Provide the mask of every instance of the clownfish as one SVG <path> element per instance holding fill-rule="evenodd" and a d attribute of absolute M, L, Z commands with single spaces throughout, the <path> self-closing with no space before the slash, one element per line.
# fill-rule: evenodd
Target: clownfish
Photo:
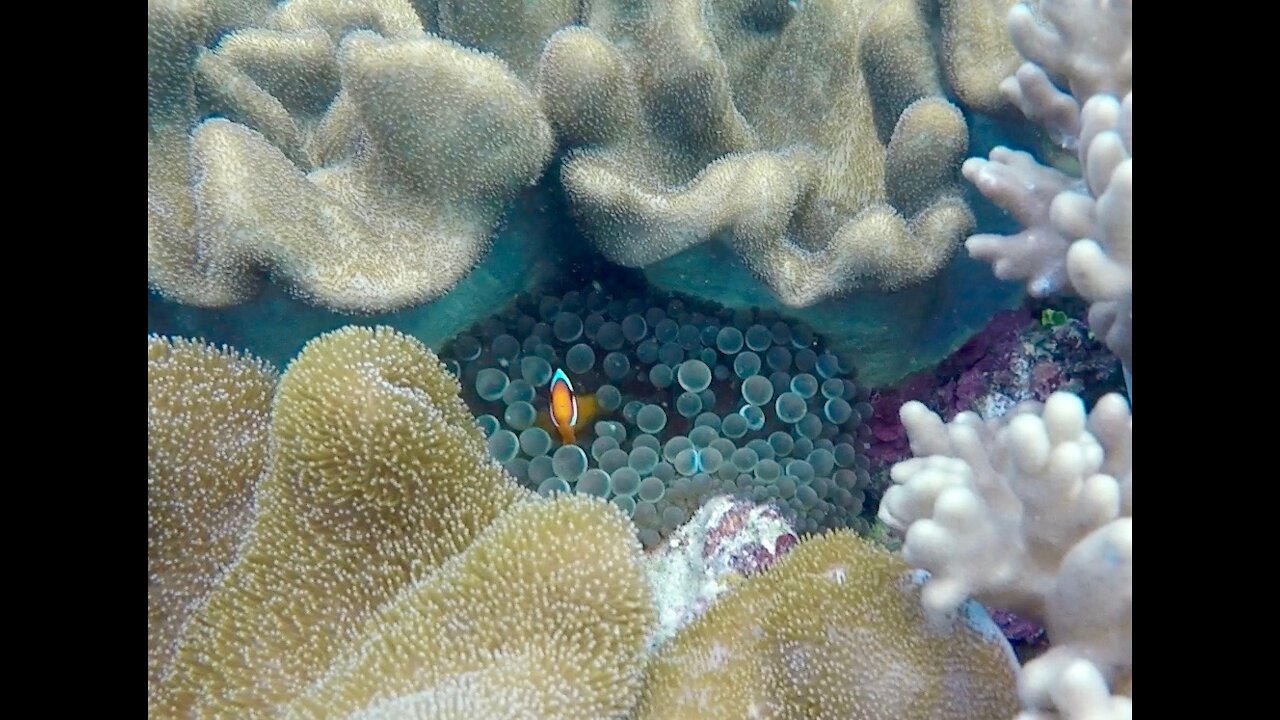
<path fill-rule="evenodd" d="M 596 412 L 596 405 L 594 395 L 585 395 L 580 398 L 575 392 L 571 381 L 563 370 L 556 368 L 550 383 L 549 414 L 549 423 L 558 434 L 564 444 L 572 444 L 576 442 L 576 432 L 594 419 Z"/>

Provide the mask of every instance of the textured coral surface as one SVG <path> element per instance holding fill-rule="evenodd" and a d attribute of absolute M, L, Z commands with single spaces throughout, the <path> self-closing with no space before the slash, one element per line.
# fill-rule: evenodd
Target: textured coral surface
<path fill-rule="evenodd" d="M 737 717 L 834 719 L 949 718 L 1009 717 L 1018 704 L 1012 688 L 1014 669 L 1013 659 L 998 630 L 979 608 L 973 620 L 961 613 L 934 627 L 925 622 L 919 592 L 905 563 L 848 531 L 828 533 L 800 544 L 767 572 L 749 579 L 740 589 L 721 599 L 698 621 L 662 648 L 648 667 L 637 718 Z"/>
<path fill-rule="evenodd" d="M 456 380 L 417 342 L 388 329 L 349 328 L 316 339 L 285 372 L 271 408 L 271 457 L 254 497 L 253 517 L 225 574 L 199 601 L 174 645 L 172 666 L 150 684 L 152 710 L 162 716 L 330 716 L 327 707 L 344 707 L 346 712 L 383 712 L 397 703 L 446 716 L 467 717 L 496 708 L 514 718 L 513 708 L 530 707 L 534 717 L 595 717 L 617 713 L 631 704 L 638 681 L 638 662 L 653 616 L 634 533 L 616 508 L 599 500 L 568 498 L 552 502 L 533 499 L 488 459 L 481 434 L 459 397 Z M 547 666 L 584 668 L 567 690 L 543 678 Z M 246 459 L 265 464 L 263 443 L 239 446 Z M 423 668 L 395 660 L 404 652 L 435 658 Z M 152 384 L 160 383 L 159 358 L 152 356 Z M 156 474 L 150 483 L 181 482 L 183 478 Z M 588 554 L 577 550 L 577 541 L 593 548 Z M 151 607 L 162 622 L 167 608 Z M 204 510 L 197 495 L 191 512 Z M 567 531 L 576 543 L 560 542 Z"/>
<path fill-rule="evenodd" d="M 571 146 L 581 146 L 565 163 L 562 177 L 580 222 L 608 259 L 630 266 L 647 266 L 706 241 L 723 240 L 784 304 L 801 307 L 863 287 L 897 290 L 935 275 L 973 225 L 971 213 L 959 197 L 956 172 L 967 145 L 967 129 L 958 109 L 944 100 L 925 22 L 911 4 L 808 2 L 802 9 L 718 2 L 713 13 L 703 13 L 696 1 L 672 3 L 592 4 L 585 28 L 568 28 L 550 39 L 540 80 L 550 119 Z M 824 67 L 825 73 L 797 73 L 796 68 Z"/>
<path fill-rule="evenodd" d="M 246 301 L 257 291 L 257 271 L 267 270 L 305 300 L 341 311 L 378 312 L 416 305 L 450 291 L 482 258 L 504 210 L 520 189 L 536 180 L 550 158 L 553 139 L 533 93 L 501 60 L 425 33 L 410 7 L 394 2 L 356 6 L 294 1 L 279 7 L 261 27 L 227 35 L 212 51 L 202 47 L 203 36 L 213 28 L 201 2 L 152 4 L 149 11 L 148 257 L 150 286 L 171 297 L 194 305 L 217 306 Z M 201 120 L 212 109 L 224 117 Z M 381 32 L 347 30 L 365 25 Z M 301 87 L 316 92 L 300 98 Z"/>
<path fill-rule="evenodd" d="M 683 597 L 702 602 L 653 661 L 646 652 L 656 637 L 656 555 L 645 571 L 636 530 L 616 505 L 580 492 L 543 499 L 518 487 L 487 455 L 482 433 L 458 396 L 459 385 L 429 350 L 390 329 L 350 328 L 319 337 L 305 348 L 278 383 L 267 423 L 265 399 L 276 378 L 257 361 L 194 343 L 154 338 L 149 344 L 150 428 L 156 446 L 239 423 L 245 431 L 228 436 L 241 468 L 262 467 L 249 511 L 224 515 L 219 537 L 233 538 L 178 605 L 170 592 L 149 597 L 149 639 L 166 643 L 149 668 L 149 707 L 156 717 L 333 717 L 552 718 L 748 716 L 751 709 L 773 708 L 772 717 L 959 717 L 1010 706 L 1013 686 L 1009 650 L 986 615 L 967 611 L 938 627 L 925 623 L 916 579 L 901 562 L 848 531 L 799 542 L 773 509 L 738 500 L 712 504 L 704 521 L 679 536 L 699 540 L 698 562 L 721 588 Z M 152 574 L 171 570 L 159 560 L 202 539 L 159 533 L 165 516 L 152 513 L 150 553 Z M 148 475 L 153 498 L 189 483 L 155 452 Z M 185 499 L 188 512 L 199 513 L 226 494 L 194 492 Z M 693 662 L 700 671 L 672 675 L 672 668 Z M 176 421 L 203 411 L 201 423 Z M 173 393 L 175 375 L 190 381 Z"/>

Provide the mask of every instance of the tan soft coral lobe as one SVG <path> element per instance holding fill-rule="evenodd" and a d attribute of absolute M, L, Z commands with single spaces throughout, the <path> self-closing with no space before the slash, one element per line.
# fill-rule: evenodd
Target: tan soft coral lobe
<path fill-rule="evenodd" d="M 268 415 L 278 375 L 273 367 L 253 357 L 198 342 L 152 336 L 148 338 L 148 597 L 149 683 L 154 687 L 171 668 L 181 630 L 233 561 L 251 519 L 254 488 L 267 463 Z"/>
<path fill-rule="evenodd" d="M 421 344 L 392 330 L 351 327 L 311 341 L 282 377 L 272 412 L 270 469 L 258 489 L 254 524 L 236 564 L 187 629 L 168 691 L 168 710 L 175 713 L 269 715 L 322 675 L 343 648 L 353 642 L 380 605 L 470 545 L 494 518 L 527 495 L 489 459 L 482 437 L 458 395 L 458 383 Z"/>
<path fill-rule="evenodd" d="M 642 720 L 710 717 L 867 720 L 911 718 L 998 718 L 1011 716 L 1016 708 L 1013 658 L 994 624 L 981 613 L 955 616 L 940 626 L 931 626 L 919 604 L 920 591 L 903 561 L 845 530 L 807 539 L 766 572 L 749 578 L 663 647 L 646 669 L 645 687 L 635 717 Z"/>
<path fill-rule="evenodd" d="M 640 568 L 640 546 L 628 519 L 612 505 L 594 498 L 570 496 L 522 504 L 499 518 L 472 546 L 424 581 L 410 585 L 378 613 L 364 639 L 343 655 L 325 679 L 290 707 L 286 717 L 378 716 L 403 717 L 407 714 L 437 718 L 618 718 L 630 708 L 639 689 L 646 636 L 653 624 L 652 600 Z"/>
<path fill-rule="evenodd" d="M 425 33 L 413 8 L 401 0 L 359 5 L 291 0 L 263 21 L 270 27 L 244 29 L 227 36 L 212 50 L 201 47 L 211 21 L 200 4 L 152 5 L 149 12 L 149 284 L 164 295 L 187 304 L 216 307 L 245 302 L 257 289 L 261 269 L 308 301 L 344 312 L 382 312 L 414 306 L 446 294 L 481 260 L 508 204 L 540 176 L 552 153 L 552 133 L 535 97 L 502 60 Z M 223 117 L 198 122 L 213 110 Z"/>
<path fill-rule="evenodd" d="M 234 561 L 180 631 L 171 673 L 150 688 L 150 710 L 156 717 L 398 717 L 419 712 L 435 717 L 590 718 L 619 717 L 634 705 L 655 613 L 634 528 L 617 507 L 598 498 L 560 497 L 545 501 L 520 488 L 489 457 L 482 433 L 459 396 L 460 386 L 435 356 L 417 341 L 388 328 L 349 327 L 309 342 L 281 379 L 271 408 L 269 463 L 252 506 L 252 525 Z M 225 365 L 206 360 L 186 374 L 196 388 L 227 386 Z M 193 424 L 156 421 L 154 444 L 181 437 Z M 210 404 L 186 401 L 192 393 L 172 393 L 183 410 L 152 417 L 180 417 Z M 266 446 L 265 401 L 254 417 Z M 207 493 L 191 497 L 192 512 L 204 509 Z M 166 359 L 153 340 L 150 366 Z M 153 388 L 172 387 L 154 368 Z M 265 446 L 247 456 L 265 462 Z M 156 483 L 180 478 L 152 473 Z"/>
<path fill-rule="evenodd" d="M 958 109 L 946 102 L 925 19 L 911 3 L 847 4 L 817 0 L 797 11 L 785 4 L 715 3 L 711 12 L 700 3 L 684 0 L 675 3 L 593 4 L 587 14 L 588 28 L 566 28 L 549 39 L 539 80 L 543 102 L 564 143 L 573 148 L 561 175 L 580 225 L 608 259 L 629 266 L 648 266 L 709 240 L 726 243 L 782 302 L 799 308 L 861 288 L 896 290 L 928 279 L 948 261 L 974 221 L 958 192 L 957 171 L 967 143 L 967 127 Z"/>

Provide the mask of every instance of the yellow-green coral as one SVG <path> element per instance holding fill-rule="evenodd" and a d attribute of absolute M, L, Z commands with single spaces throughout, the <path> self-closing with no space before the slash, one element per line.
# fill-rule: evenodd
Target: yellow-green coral
<path fill-rule="evenodd" d="M 545 109 L 567 145 L 574 146 L 561 175 L 580 224 L 608 259 L 630 266 L 650 265 L 706 241 L 725 241 L 781 301 L 800 307 L 862 287 L 896 289 L 927 279 L 947 262 L 974 221 L 960 197 L 956 174 L 967 145 L 967 128 L 958 109 L 946 102 L 925 19 L 912 3 L 851 3 L 817 0 L 796 11 L 786 3 L 678 2 L 593 3 L 587 14 L 589 29 L 566 28 L 549 39 L 539 81 Z"/>
<path fill-rule="evenodd" d="M 845 530 L 807 539 L 769 571 L 749 579 L 661 649 L 648 666 L 641 701 L 635 716 L 638 720 L 715 717 L 788 719 L 893 720 L 912 718 L 1002 718 L 1017 712 L 1012 657 L 994 625 L 989 622 L 985 633 L 959 618 L 944 627 L 930 627 L 919 604 L 919 588 L 912 582 L 909 568 L 898 558 Z"/>
<path fill-rule="evenodd" d="M 168 675 L 154 668 L 169 659 L 151 657 L 150 711 L 158 717 L 331 717 L 548 718 L 659 717 L 896 718 L 998 717 L 1013 707 L 1012 670 L 996 629 L 957 621 L 941 629 L 926 625 L 917 587 L 901 561 L 845 531 L 807 540 L 772 569 L 743 582 L 649 659 L 644 656 L 656 614 L 634 529 L 615 505 L 590 497 L 539 498 L 519 488 L 488 456 L 482 434 L 461 399 L 457 382 L 426 347 L 392 330 L 349 327 L 311 341 L 280 379 L 271 409 L 269 462 L 263 438 L 265 400 L 274 376 L 257 363 L 199 346 L 150 341 L 152 484 L 178 482 L 183 476 L 154 470 L 191 435 L 198 453 L 184 461 L 196 465 L 212 453 L 240 489 L 255 467 L 267 466 L 252 504 L 252 525 L 233 558 L 221 552 L 228 571 L 194 597 Z M 150 497 L 185 492 L 193 514 L 224 494 L 154 486 Z M 223 428 L 216 451 L 204 451 L 215 428 Z M 164 515 L 148 513 L 153 538 Z M 203 423 L 180 420 L 204 409 Z M 219 452 L 236 448 L 233 463 Z"/>
<path fill-rule="evenodd" d="M 282 377 L 272 412 L 270 469 L 258 489 L 255 520 L 239 559 L 186 631 L 169 689 L 168 709 L 175 714 L 267 714 L 302 691 L 328 668 L 341 649 L 353 642 L 378 607 L 464 549 L 497 516 L 526 495 L 488 458 L 483 439 L 458 395 L 458 383 L 421 344 L 391 330 L 352 327 L 311 341 Z"/>
<path fill-rule="evenodd" d="M 369 633 L 340 659 L 325 679 L 290 708 L 287 717 L 382 716 L 449 718 L 526 718 L 530 719 L 619 717 L 633 705 L 639 687 L 646 635 L 653 623 L 653 604 L 639 565 L 640 547 L 629 521 L 612 505 L 595 498 L 574 496 L 523 504 L 504 515 L 468 549 L 429 578 L 407 588 L 369 623 Z"/>
<path fill-rule="evenodd" d="M 148 645 L 149 684 L 154 686 L 170 668 L 180 632 L 193 611 L 200 606 L 217 579 L 236 556 L 236 550 L 250 519 L 253 489 L 266 464 L 269 407 L 278 376 L 274 368 L 255 358 L 196 342 L 152 336 L 148 338 Z"/>
<path fill-rule="evenodd" d="M 459 397 L 459 384 L 425 346 L 392 330 L 349 327 L 310 342 L 281 378 L 271 413 L 269 467 L 256 493 L 252 526 L 234 563 L 184 628 L 171 674 L 151 690 L 150 709 L 157 716 L 313 717 L 393 715 L 426 710 L 436 717 L 594 718 L 619 715 L 634 704 L 654 612 L 640 564 L 640 547 L 632 527 L 616 507 L 597 499 L 569 498 L 544 501 L 519 488 L 488 456 L 482 433 Z M 265 462 L 265 441 L 246 448 L 246 461 Z M 176 417 L 202 407 L 177 397 Z M 191 512 L 201 511 L 205 495 L 196 495 Z"/>

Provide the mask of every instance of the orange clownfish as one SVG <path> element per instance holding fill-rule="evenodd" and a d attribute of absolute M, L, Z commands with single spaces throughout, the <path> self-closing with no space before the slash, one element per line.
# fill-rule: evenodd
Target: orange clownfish
<path fill-rule="evenodd" d="M 558 434 L 564 444 L 572 444 L 576 442 L 576 431 L 590 422 L 595 416 L 596 405 L 594 395 L 583 396 L 580 401 L 567 375 L 560 369 L 556 369 L 550 383 L 550 399 L 549 406 L 550 423 Z"/>

